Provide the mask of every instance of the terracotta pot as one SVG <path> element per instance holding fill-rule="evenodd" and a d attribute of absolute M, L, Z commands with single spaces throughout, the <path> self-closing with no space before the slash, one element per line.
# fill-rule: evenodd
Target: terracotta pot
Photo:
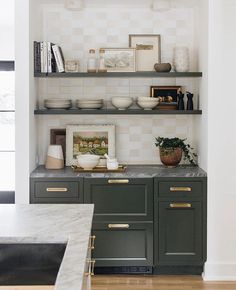
<path fill-rule="evenodd" d="M 182 158 L 182 154 L 183 152 L 181 148 L 159 148 L 161 162 L 167 167 L 172 168 L 177 167 L 180 162 Z"/>

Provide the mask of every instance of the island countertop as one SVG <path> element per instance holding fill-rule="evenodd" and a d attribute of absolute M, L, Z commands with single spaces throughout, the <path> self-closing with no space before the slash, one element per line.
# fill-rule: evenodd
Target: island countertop
<path fill-rule="evenodd" d="M 30 175 L 31 178 L 74 178 L 78 177 L 93 178 L 147 178 L 162 177 L 166 177 L 170 178 L 175 177 L 190 178 L 205 177 L 208 175 L 204 170 L 197 166 L 185 165 L 181 165 L 175 168 L 167 168 L 162 165 L 128 165 L 126 171 L 122 173 L 82 173 L 74 172 L 71 167 L 66 167 L 60 170 L 48 170 L 42 165 L 36 168 Z"/>
<path fill-rule="evenodd" d="M 94 206 L 86 204 L 54 205 L 40 205 L 0 205 L 0 243 L 4 244 L 17 243 L 66 243 L 66 249 L 57 277 L 55 285 L 55 290 L 78 290 L 82 289 L 82 284 L 83 280 L 90 235 Z"/>

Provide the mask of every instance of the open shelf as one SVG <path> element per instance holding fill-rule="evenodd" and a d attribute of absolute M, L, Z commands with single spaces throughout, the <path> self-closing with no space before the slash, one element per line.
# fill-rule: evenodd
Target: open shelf
<path fill-rule="evenodd" d="M 148 78 L 169 78 L 190 77 L 202 77 L 202 72 L 184 72 L 182 73 L 178 72 L 160 73 L 153 71 L 149 72 L 118 72 L 96 73 L 88 73 L 84 72 L 74 73 L 35 73 L 34 76 L 40 78 L 73 78 L 71 77 L 80 78 L 87 78 L 91 77 L 96 78 L 113 78 L 120 77 L 118 78 L 126 77 L 130 78 L 134 77 L 139 78 L 137 77 Z"/>
<path fill-rule="evenodd" d="M 91 115 L 143 115 L 200 115 L 202 114 L 202 110 L 195 110 L 191 111 L 185 110 L 153 110 L 131 109 L 124 110 L 110 109 L 99 109 L 91 110 L 71 109 L 67 110 L 63 109 L 39 109 L 34 111 L 35 116 L 36 115 Z"/>

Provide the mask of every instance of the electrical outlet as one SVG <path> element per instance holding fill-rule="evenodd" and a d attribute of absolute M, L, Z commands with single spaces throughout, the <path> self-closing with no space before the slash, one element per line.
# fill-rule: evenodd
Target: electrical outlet
<path fill-rule="evenodd" d="M 83 9 L 84 7 L 84 0 L 65 0 L 65 8 L 69 10 L 71 10 L 78 11 Z"/>

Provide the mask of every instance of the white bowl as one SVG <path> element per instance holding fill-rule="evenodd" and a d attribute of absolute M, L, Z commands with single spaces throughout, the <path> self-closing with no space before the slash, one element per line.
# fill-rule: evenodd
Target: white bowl
<path fill-rule="evenodd" d="M 113 97 L 112 100 L 112 105 L 118 109 L 119 110 L 124 110 L 129 108 L 133 103 L 133 99 L 130 97 Z"/>
<path fill-rule="evenodd" d="M 91 170 L 98 165 L 100 158 L 101 157 L 97 155 L 93 155 L 85 154 L 86 155 L 81 155 L 77 156 L 77 161 L 79 166 L 86 170 Z"/>
<path fill-rule="evenodd" d="M 138 101 L 150 102 L 157 101 L 159 102 L 158 98 L 148 97 L 138 97 L 137 100 Z"/>
<path fill-rule="evenodd" d="M 149 101 L 139 101 L 138 99 L 137 103 L 139 106 L 145 110 L 150 110 L 154 108 L 159 104 L 159 100 L 157 99 L 152 100 L 154 101 L 147 100 Z"/>

